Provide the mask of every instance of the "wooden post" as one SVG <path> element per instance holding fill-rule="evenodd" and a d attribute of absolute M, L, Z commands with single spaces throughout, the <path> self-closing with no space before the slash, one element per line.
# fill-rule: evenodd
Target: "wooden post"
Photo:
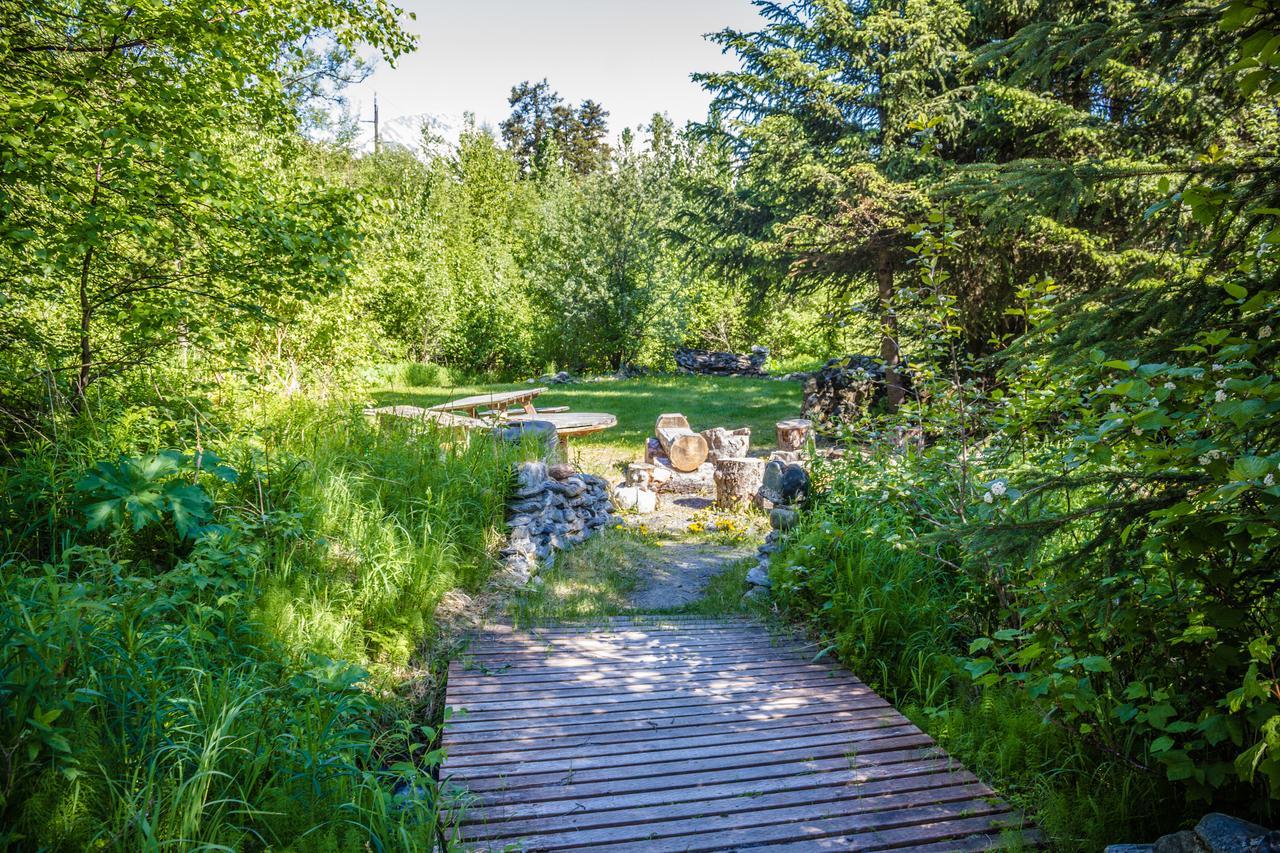
<path fill-rule="evenodd" d="M 776 423 L 776 443 L 779 450 L 790 451 L 798 451 L 804 448 L 812 436 L 813 428 L 812 421 L 805 419 L 791 419 Z"/>
<path fill-rule="evenodd" d="M 716 489 L 716 505 L 722 508 L 730 509 L 751 503 L 762 486 L 765 463 L 764 459 L 727 457 L 719 459 L 715 462 L 714 480 Z"/>
<path fill-rule="evenodd" d="M 690 428 L 688 421 L 682 414 L 668 413 L 659 416 L 655 426 L 655 436 L 675 469 L 684 472 L 694 471 L 706 460 L 708 453 L 707 440 Z"/>

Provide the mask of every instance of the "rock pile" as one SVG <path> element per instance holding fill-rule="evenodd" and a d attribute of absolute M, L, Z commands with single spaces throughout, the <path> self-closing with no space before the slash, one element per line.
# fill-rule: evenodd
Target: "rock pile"
<path fill-rule="evenodd" d="M 1185 830 L 1161 837 L 1152 844 L 1117 844 L 1105 847 L 1105 853 L 1280 853 L 1280 831 L 1274 831 L 1250 822 L 1219 813 L 1211 813 L 1202 818 L 1194 830 Z"/>
<path fill-rule="evenodd" d="M 615 523 L 607 481 L 593 475 L 577 472 L 571 465 L 525 462 L 516 470 L 517 484 L 508 506 L 509 541 L 502 554 L 509 579 L 516 584 L 525 584 L 536 573 L 539 563 L 551 563 L 556 553 L 584 540 L 598 530 Z"/>
<path fill-rule="evenodd" d="M 805 382 L 803 396 L 803 417 L 820 423 L 831 424 L 854 419 L 876 405 L 886 393 L 885 370 L 879 359 L 869 356 L 855 355 L 842 359 L 830 359 L 822 369 L 813 373 Z M 899 375 L 904 387 L 909 391 L 912 385 L 904 364 Z"/>
<path fill-rule="evenodd" d="M 771 584 L 769 569 L 773 554 L 779 549 L 781 537 L 798 522 L 798 507 L 807 497 L 810 486 L 809 473 L 798 463 L 787 463 L 778 459 L 772 459 L 765 465 L 764 480 L 756 499 L 757 505 L 769 512 L 771 531 L 757 552 L 758 562 L 748 572 L 746 578 L 748 586 L 746 597 L 753 600 L 763 600 L 768 597 Z"/>
<path fill-rule="evenodd" d="M 579 381 L 566 371 L 561 371 L 554 374 L 545 374 L 538 377 L 525 380 L 525 384 L 571 384 Z"/>
<path fill-rule="evenodd" d="M 749 355 L 685 348 L 678 348 L 673 355 L 680 371 L 684 373 L 718 375 L 766 376 L 764 366 L 770 351 L 765 347 L 753 346 Z"/>

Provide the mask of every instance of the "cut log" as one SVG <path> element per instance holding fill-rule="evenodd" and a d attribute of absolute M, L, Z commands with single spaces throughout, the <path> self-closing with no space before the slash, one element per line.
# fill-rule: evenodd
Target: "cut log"
<path fill-rule="evenodd" d="M 687 420 L 683 415 L 676 413 L 669 413 L 658 416 L 655 428 L 655 436 L 675 470 L 687 472 L 695 470 L 706 460 L 708 453 L 708 446 L 705 438 L 691 429 Z"/>
<path fill-rule="evenodd" d="M 813 431 L 812 421 L 805 419 L 790 419 L 776 423 L 776 442 L 779 450 L 788 451 L 797 451 L 802 450 L 811 438 Z"/>
<path fill-rule="evenodd" d="M 715 464 L 714 479 L 716 490 L 716 503 L 720 508 L 731 509 L 750 503 L 759 491 L 762 484 L 765 465 L 764 460 L 755 458 L 729 458 L 718 459 Z"/>
<path fill-rule="evenodd" d="M 632 463 L 628 465 L 626 479 L 626 484 L 648 488 L 653 481 L 653 474 L 655 470 L 655 466 L 650 463 Z"/>
<path fill-rule="evenodd" d="M 749 428 L 742 428 L 731 431 L 722 427 L 718 427 L 703 431 L 701 435 L 708 441 L 708 460 L 714 462 L 721 458 L 740 458 L 748 456 L 751 432 Z"/>

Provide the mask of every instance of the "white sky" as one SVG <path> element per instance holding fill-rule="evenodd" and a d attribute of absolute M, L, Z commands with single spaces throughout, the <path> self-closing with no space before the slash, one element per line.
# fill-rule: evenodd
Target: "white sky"
<path fill-rule="evenodd" d="M 666 112 L 679 125 L 704 116 L 710 97 L 688 77 L 692 72 L 727 69 L 734 63 L 701 36 L 726 27 L 756 30 L 762 22 L 749 0 L 459 0 L 401 0 L 401 5 L 417 16 L 405 26 L 420 37 L 418 51 L 399 60 L 395 68 L 381 63 L 366 81 L 347 90 L 352 111 L 364 119 L 372 118 L 372 98 L 376 90 L 382 121 L 427 113 L 455 119 L 465 111 L 475 112 L 478 123 L 496 125 L 508 115 L 507 97 L 513 83 L 544 78 L 571 104 L 591 97 L 608 108 L 611 135 L 646 122 L 654 112 Z"/>

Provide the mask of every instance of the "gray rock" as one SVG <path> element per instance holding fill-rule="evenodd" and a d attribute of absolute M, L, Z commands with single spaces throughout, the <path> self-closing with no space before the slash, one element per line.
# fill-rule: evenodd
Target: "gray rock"
<path fill-rule="evenodd" d="M 1104 853 L 1151 853 L 1153 850 L 1153 845 L 1147 844 L 1113 844 L 1104 848 Z"/>
<path fill-rule="evenodd" d="M 515 536 L 515 529 L 526 528 L 533 522 L 533 518 L 529 515 L 525 514 L 519 514 L 510 518 L 506 523 L 508 527 L 513 528 L 511 536 Z"/>
<path fill-rule="evenodd" d="M 1193 832 L 1185 830 L 1163 836 L 1156 840 L 1152 846 L 1153 853 L 1204 853 L 1207 849 L 1202 843 L 1198 836 Z"/>
<path fill-rule="evenodd" d="M 548 447 L 553 447 L 558 443 L 558 439 L 555 425 L 547 421 L 529 420 L 510 423 L 506 426 L 495 426 L 491 431 L 496 438 L 509 443 L 519 443 L 527 435 L 534 435 L 540 443 Z"/>
<path fill-rule="evenodd" d="M 557 463 L 547 467 L 547 475 L 556 480 L 563 480 L 577 473 L 572 465 L 565 463 Z"/>
<path fill-rule="evenodd" d="M 780 492 L 784 467 L 782 463 L 775 460 L 767 463 L 764 469 L 761 490 L 763 491 L 775 494 Z"/>
<path fill-rule="evenodd" d="M 778 490 L 782 504 L 796 504 L 803 503 L 809 494 L 810 480 L 808 473 L 801 465 L 793 463 L 788 465 L 783 469 Z"/>
<path fill-rule="evenodd" d="M 756 604 L 757 605 L 767 603 L 769 596 L 769 588 L 762 586 L 753 586 L 746 592 L 742 598 L 742 603 L 746 605 Z"/>
<path fill-rule="evenodd" d="M 798 520 L 798 514 L 795 509 L 787 506 L 779 506 L 772 509 L 769 516 L 771 526 L 776 530 L 785 531 L 792 529 L 796 524 Z"/>
<path fill-rule="evenodd" d="M 771 581 L 768 572 L 768 563 L 763 563 L 755 566 L 746 574 L 746 582 L 754 586 L 771 587 Z"/>
<path fill-rule="evenodd" d="M 539 461 L 529 461 L 521 464 L 517 471 L 517 484 L 522 490 L 541 486 L 547 480 L 548 472 L 547 465 Z"/>
<path fill-rule="evenodd" d="M 1197 824 L 1194 834 L 1204 845 L 1201 849 L 1219 853 L 1277 853 L 1280 849 L 1280 831 L 1272 831 L 1254 823 L 1220 813 L 1209 813 Z M 1165 839 L 1159 839 L 1157 846 Z"/>

